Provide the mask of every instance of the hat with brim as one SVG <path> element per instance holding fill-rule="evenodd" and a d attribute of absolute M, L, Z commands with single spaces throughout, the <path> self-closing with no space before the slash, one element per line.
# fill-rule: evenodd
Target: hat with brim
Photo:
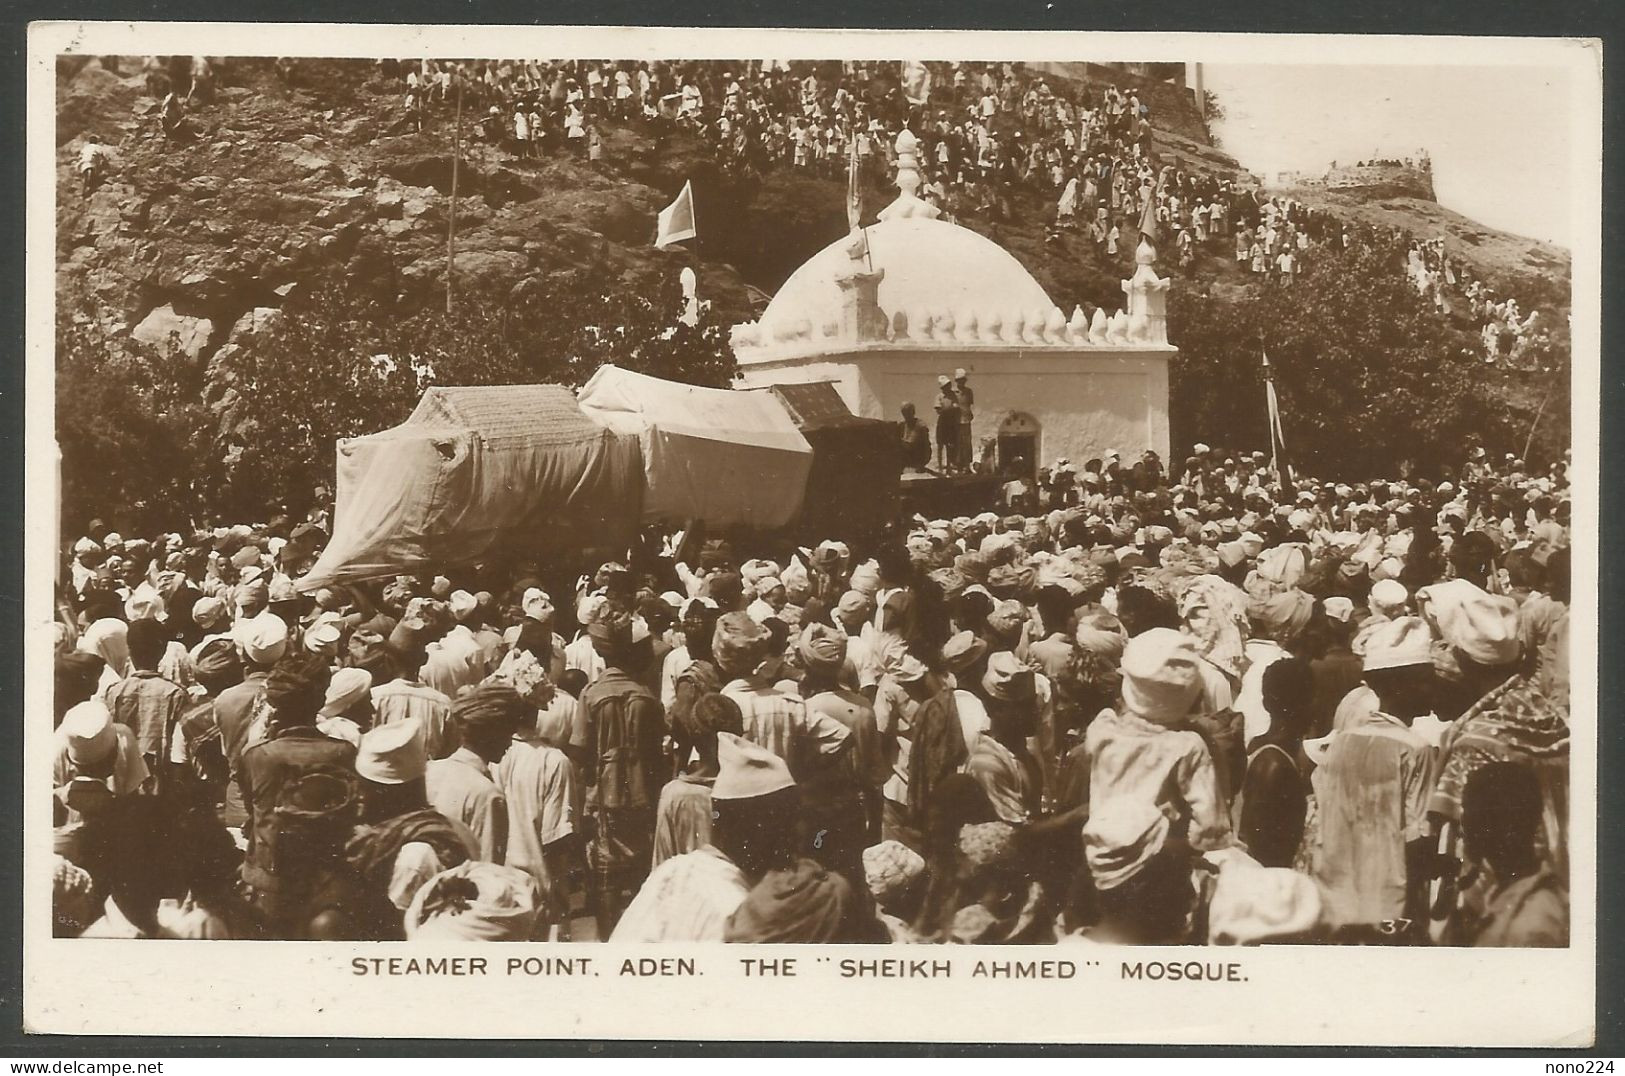
<path fill-rule="evenodd" d="M 427 750 L 421 723 L 418 718 L 409 718 L 370 729 L 362 736 L 355 763 L 356 772 L 361 778 L 378 784 L 397 785 L 423 778 L 426 772 Z"/>
<path fill-rule="evenodd" d="M 348 667 L 336 671 L 332 676 L 325 691 L 323 704 L 319 711 L 319 716 L 327 717 L 344 715 L 351 707 L 370 696 L 373 680 L 371 674 L 365 669 L 357 667 Z"/>
<path fill-rule="evenodd" d="M 117 751 L 118 743 L 111 714 L 105 704 L 97 699 L 89 699 L 70 708 L 64 716 L 60 729 L 66 744 L 67 758 L 76 766 L 94 765 L 108 758 Z"/>
<path fill-rule="evenodd" d="M 968 630 L 957 633 L 945 642 L 942 649 L 942 659 L 945 667 L 951 672 L 958 673 L 974 665 L 987 653 L 988 643 Z"/>
<path fill-rule="evenodd" d="M 1009 651 L 1000 651 L 990 658 L 982 682 L 983 689 L 989 698 L 1006 702 L 1024 702 L 1032 700 L 1036 695 L 1035 677 L 1032 669 Z"/>
<path fill-rule="evenodd" d="M 743 737 L 727 732 L 719 732 L 717 753 L 719 772 L 710 794 L 713 801 L 752 799 L 793 787 L 796 783 L 783 759 L 767 749 Z"/>

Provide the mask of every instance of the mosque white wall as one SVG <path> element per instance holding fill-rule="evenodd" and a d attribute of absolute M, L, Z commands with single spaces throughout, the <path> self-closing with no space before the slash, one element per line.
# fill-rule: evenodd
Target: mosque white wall
<path fill-rule="evenodd" d="M 830 380 L 855 414 L 897 421 L 902 403 L 913 402 L 922 421 L 933 428 L 938 375 L 965 368 L 977 402 L 972 430 L 978 446 L 987 438 L 996 436 L 1006 419 L 1019 413 L 1030 417 L 1039 427 L 1038 461 L 1042 466 L 1064 456 L 1077 464 L 1115 447 L 1127 461 L 1149 448 L 1169 458 L 1168 397 L 1168 361 L 1177 350 L 1171 347 L 962 347 L 919 347 L 906 344 L 872 344 L 851 351 L 794 357 L 740 356 L 743 387 Z"/>

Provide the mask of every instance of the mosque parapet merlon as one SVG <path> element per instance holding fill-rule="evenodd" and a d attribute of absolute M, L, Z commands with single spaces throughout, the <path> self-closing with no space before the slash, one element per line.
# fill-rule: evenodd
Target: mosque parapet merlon
<path fill-rule="evenodd" d="M 731 342 L 736 352 L 747 358 L 765 358 L 870 345 L 1033 347 L 1082 348 L 1168 347 L 1166 304 L 1170 280 L 1158 277 L 1148 260 L 1141 260 L 1133 277 L 1121 283 L 1129 306 L 1112 312 L 1097 307 L 1091 317 L 1076 305 L 1069 317 L 1059 306 L 1010 311 L 919 307 L 886 312 L 880 308 L 876 297 L 885 269 L 866 270 L 860 258 L 835 280 L 842 293 L 841 317 L 816 326 L 809 318 L 766 326 L 758 322 L 739 323 L 732 328 Z M 1143 243 L 1138 258 L 1146 259 L 1150 248 Z"/>
<path fill-rule="evenodd" d="M 1167 279 L 1159 279 L 1147 268 L 1146 278 L 1123 282 L 1132 309 L 1111 312 L 1098 307 L 1091 318 L 1078 305 L 1068 318 L 1059 307 L 1002 313 L 941 308 L 894 311 L 889 317 L 874 304 L 873 290 L 884 270 L 838 278 L 845 300 L 841 320 L 814 326 L 809 319 L 766 327 L 754 321 L 733 326 L 731 342 L 737 355 L 746 362 L 796 355 L 848 351 L 855 347 L 1011 348 L 1101 349 L 1168 348 L 1165 311 Z"/>

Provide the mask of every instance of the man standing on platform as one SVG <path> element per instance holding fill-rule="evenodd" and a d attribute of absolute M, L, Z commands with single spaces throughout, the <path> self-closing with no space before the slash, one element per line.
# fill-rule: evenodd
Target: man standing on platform
<path fill-rule="evenodd" d="M 953 385 L 946 375 L 938 375 L 939 392 L 934 405 L 937 417 L 936 424 L 938 467 L 944 473 L 949 473 L 957 466 L 959 457 L 958 439 L 960 431 L 958 397 Z"/>
<path fill-rule="evenodd" d="M 969 387 L 967 371 L 963 368 L 957 368 L 954 375 L 954 387 L 958 402 L 958 415 L 959 425 L 956 449 L 955 466 L 961 471 L 969 470 L 971 462 L 973 445 L 972 422 L 974 415 L 974 391 Z"/>

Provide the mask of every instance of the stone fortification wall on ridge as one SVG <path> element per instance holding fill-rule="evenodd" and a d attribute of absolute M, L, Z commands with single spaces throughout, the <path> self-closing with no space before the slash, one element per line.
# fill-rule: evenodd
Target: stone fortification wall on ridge
<path fill-rule="evenodd" d="M 1396 197 L 1405 196 L 1435 201 L 1431 172 L 1424 162 L 1420 164 L 1388 164 L 1339 166 L 1322 172 L 1289 171 L 1277 173 L 1273 178 L 1273 185 L 1282 188 L 1312 188 L 1346 192 L 1361 192 L 1376 197 Z"/>

